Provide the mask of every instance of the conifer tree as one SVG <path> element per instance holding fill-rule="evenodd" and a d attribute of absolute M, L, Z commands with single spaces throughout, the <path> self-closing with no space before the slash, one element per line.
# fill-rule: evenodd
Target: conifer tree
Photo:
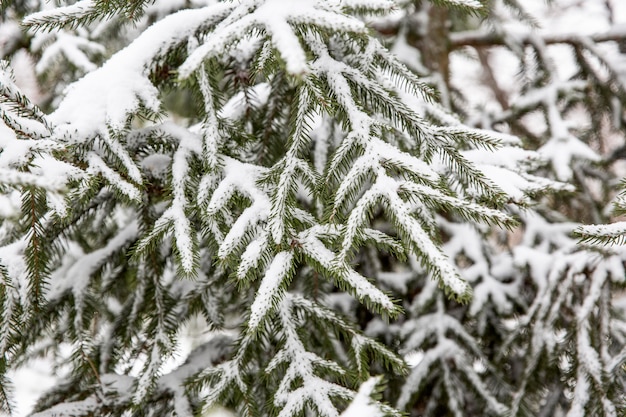
<path fill-rule="evenodd" d="M 515 0 L 464 0 L 414 1 L 360 0 L 122 1 L 3 1 L 0 41 L 0 287 L 0 412 L 13 410 L 12 387 L 8 372 L 37 357 L 51 358 L 61 369 L 58 385 L 38 399 L 34 415 L 207 415 L 218 405 L 244 416 L 513 415 L 618 416 L 624 410 L 625 313 L 617 291 L 624 281 L 623 223 L 607 224 L 624 211 L 616 168 L 624 150 L 608 141 L 624 134 L 624 80 L 618 48 L 626 33 L 607 18 L 608 31 L 587 36 L 555 35 L 538 31 L 530 13 Z M 521 82 L 502 88 L 492 60 L 502 49 L 519 68 Z M 188 356 L 177 359 L 186 324 L 201 321 L 204 332 Z M 576 70 L 571 76 L 560 74 L 551 45 L 567 45 Z M 482 109 L 472 98 L 475 91 L 488 91 L 493 99 Z M 476 76 L 475 90 L 457 81 Z M 469 65 L 465 73 L 454 73 L 460 61 Z M 512 20 L 526 28 L 511 35 Z"/>
<path fill-rule="evenodd" d="M 537 198 L 529 206 L 520 193 L 509 194 L 524 208 L 513 208 L 521 225 L 508 235 L 490 229 L 472 228 L 457 219 L 441 218 L 439 226 L 448 237 L 443 247 L 475 289 L 473 299 L 465 309 L 428 295 L 419 282 L 407 287 L 408 318 L 396 333 L 406 352 L 415 352 L 422 358 L 402 384 L 398 405 L 429 415 L 526 415 L 611 416 L 624 414 L 623 332 L 623 305 L 620 294 L 624 284 L 624 252 L 619 246 L 583 245 L 577 237 L 585 242 L 623 244 L 620 222 L 609 226 L 579 226 L 583 223 L 610 223 L 620 214 L 619 165 L 624 137 L 623 101 L 624 97 L 623 56 L 620 47 L 626 34 L 619 25 L 618 2 L 581 2 L 568 7 L 565 2 L 551 2 L 545 6 L 505 0 L 492 2 L 483 21 L 427 2 L 407 2 L 400 18 L 379 20 L 376 28 L 392 40 L 392 50 L 441 92 L 442 103 L 473 127 L 500 131 L 519 136 L 526 151 L 534 149 L 545 163 L 531 168 L 534 175 L 568 184 L 560 193 Z M 595 29 L 582 34 L 569 27 L 555 29 L 569 14 L 595 16 Z M 505 166 L 511 159 L 503 157 L 499 162 Z"/>

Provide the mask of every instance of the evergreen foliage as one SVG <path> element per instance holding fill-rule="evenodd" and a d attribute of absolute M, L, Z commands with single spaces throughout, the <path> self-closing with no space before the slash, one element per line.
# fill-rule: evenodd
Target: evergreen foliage
<path fill-rule="evenodd" d="M 42 356 L 58 366 L 59 383 L 37 400 L 34 416 L 83 415 L 209 415 L 218 405 L 243 416 L 538 416 L 617 416 L 625 413 L 626 307 L 620 292 L 626 276 L 624 242 L 626 201 L 620 192 L 619 170 L 624 151 L 626 66 L 621 50 L 626 34 L 616 23 L 604 33 L 576 36 L 537 31 L 532 13 L 516 0 L 444 0 L 432 1 L 350 0 L 130 1 L 3 1 L 0 47 L 0 412 L 13 412 L 11 372 Z M 498 58 L 518 66 L 518 82 L 505 88 L 492 62 Z M 575 71 L 564 75 L 555 61 L 556 47 L 565 45 Z M 202 323 L 191 351 L 180 351 L 191 323 Z M 491 100 L 486 107 L 476 99 L 486 94 Z"/>

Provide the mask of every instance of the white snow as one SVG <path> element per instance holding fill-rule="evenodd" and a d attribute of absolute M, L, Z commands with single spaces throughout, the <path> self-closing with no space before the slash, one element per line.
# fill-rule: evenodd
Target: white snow
<path fill-rule="evenodd" d="M 232 97 L 223 105 L 218 114 L 219 117 L 227 119 L 238 120 L 243 118 L 245 114 L 247 105 L 249 105 L 254 108 L 259 108 L 268 102 L 268 100 L 271 93 L 271 86 L 267 83 L 259 83 L 250 88 L 246 93 L 242 92 L 237 93 Z M 250 101 L 246 103 L 246 95 L 249 97 Z"/>
<path fill-rule="evenodd" d="M 257 225 L 268 218 L 271 206 L 269 196 L 261 189 L 256 184 L 259 178 L 267 170 L 262 167 L 256 165 L 244 163 L 231 158 L 224 158 L 223 177 L 211 195 L 205 212 L 212 217 L 223 211 L 225 206 L 234 194 L 239 193 L 251 201 L 251 205 L 245 209 L 241 215 L 232 223 L 226 236 L 222 236 L 218 229 L 215 229 L 216 237 L 220 243 L 218 254 L 222 259 L 226 257 L 239 246 L 247 231 L 254 230 Z M 201 188 L 198 198 L 203 199 L 209 195 L 208 188 L 210 181 L 206 180 L 207 188 Z"/>
<path fill-rule="evenodd" d="M 73 65 L 85 73 L 95 70 L 98 67 L 89 59 L 88 54 L 99 54 L 101 55 L 105 53 L 105 49 L 102 45 L 79 36 L 72 35 L 64 31 L 57 34 L 55 42 L 44 49 L 41 56 L 35 68 L 37 74 L 43 74 L 51 67 L 53 62 L 59 59 L 61 55 Z"/>
<path fill-rule="evenodd" d="M 373 401 L 371 396 L 380 380 L 380 377 L 372 377 L 363 383 L 362 383 L 357 394 L 346 410 L 342 413 L 340 417 L 381 417 L 385 415 Z"/>
<path fill-rule="evenodd" d="M 171 167 L 172 159 L 170 156 L 163 154 L 156 153 L 146 156 L 141 162 L 141 166 L 145 171 L 149 172 L 150 176 L 162 180 L 166 180 Z"/>
<path fill-rule="evenodd" d="M 255 331 L 263 319 L 274 305 L 279 304 L 282 291 L 282 287 L 288 283 L 286 281 L 291 279 L 291 274 L 294 268 L 294 259 L 293 252 L 288 252 L 284 251 L 277 254 L 266 271 L 256 295 L 253 303 L 250 309 L 250 318 L 248 324 L 250 330 Z"/>
<path fill-rule="evenodd" d="M 19 42 L 20 37 L 22 36 L 21 29 L 19 23 L 13 20 L 6 19 L 0 26 L 0 59 L 5 59 L 5 56 L 8 54 L 9 50 L 13 48 L 15 44 Z"/>
<path fill-rule="evenodd" d="M 480 9 L 484 6 L 477 0 L 446 0 L 448 3 L 457 5 L 467 7 L 478 9 Z"/>
<path fill-rule="evenodd" d="M 150 81 L 148 77 L 153 60 L 163 55 L 168 49 L 185 42 L 200 26 L 220 17 L 229 6 L 225 2 L 201 9 L 184 10 L 168 16 L 157 22 L 147 29 L 131 44 L 114 55 L 101 67 L 91 72 L 68 88 L 65 97 L 54 112 L 49 116 L 56 128 L 57 135 L 80 142 L 99 134 L 104 136 L 108 135 L 107 125 L 116 131 L 122 131 L 126 125 L 129 114 L 133 114 L 142 105 L 154 112 L 158 112 L 160 108 L 159 92 Z"/>
<path fill-rule="evenodd" d="M 288 362 L 288 366 L 280 383 L 274 398 L 274 404 L 278 407 L 282 407 L 278 417 L 287 417 L 302 411 L 308 401 L 313 402 L 319 415 L 327 417 L 340 417 L 330 397 L 339 397 L 345 399 L 353 399 L 353 392 L 342 386 L 325 380 L 315 374 L 315 369 L 321 367 L 341 375 L 346 372 L 335 362 L 326 360 L 307 350 L 300 339 L 295 327 L 294 312 L 290 298 L 288 294 L 278 305 L 281 333 L 284 338 L 284 344 L 282 348 L 269 364 L 265 371 L 270 372 L 282 363 Z M 295 384 L 296 381 L 302 381 Z"/>
<path fill-rule="evenodd" d="M 360 20 L 346 15 L 341 12 L 341 3 L 336 1 L 308 0 L 300 0 L 296 2 L 289 0 L 242 0 L 225 20 L 217 25 L 205 42 L 195 50 L 180 68 L 180 73 L 183 78 L 187 77 L 201 65 L 202 61 L 209 57 L 218 55 L 222 51 L 228 48 L 229 44 L 244 33 L 259 29 L 264 30 L 271 39 L 272 44 L 278 51 L 285 64 L 288 72 L 295 75 L 307 73 L 309 65 L 305 52 L 292 27 L 299 24 L 314 24 L 338 32 L 365 32 L 365 24 Z"/>
<path fill-rule="evenodd" d="M 626 234 L 626 222 L 622 221 L 609 224 L 601 225 L 588 225 L 582 226 L 579 230 L 587 235 L 593 236 L 613 238 L 618 238 Z M 601 246 L 605 246 L 604 242 Z"/>
<path fill-rule="evenodd" d="M 94 0 L 83 0 L 71 5 L 62 7 L 44 6 L 44 10 L 31 14 L 26 17 L 22 21 L 24 25 L 33 25 L 53 19 L 59 21 L 69 18 L 76 18 L 84 16 L 94 9 Z"/>
<path fill-rule="evenodd" d="M 350 266 L 339 258 L 316 237 L 313 229 L 308 230 L 299 234 L 298 241 L 301 246 L 302 251 L 313 259 L 329 272 L 329 279 L 334 273 L 340 275 L 344 282 L 352 287 L 356 295 L 359 300 L 366 299 L 371 301 L 388 311 L 394 311 L 395 307 L 391 299 L 363 276 L 354 271 Z"/>
<path fill-rule="evenodd" d="M 92 252 L 84 253 L 78 244 L 70 244 L 70 256 L 65 256 L 63 260 L 63 265 L 52 274 L 49 279 L 49 286 L 47 296 L 50 300 L 54 300 L 62 296 L 67 290 L 72 291 L 76 299 L 82 299 L 84 292 L 94 272 L 104 264 L 110 256 L 114 254 L 130 241 L 136 237 L 138 233 L 138 223 L 134 221 L 124 227 L 122 227 L 118 234 L 111 239 L 105 246 Z"/>
<path fill-rule="evenodd" d="M 24 417 L 28 415 L 32 412 L 32 408 L 40 397 L 42 393 L 55 386 L 57 382 L 50 361 L 45 359 L 40 359 L 29 362 L 27 366 L 18 370 L 9 372 L 9 377 L 13 384 L 14 391 L 16 400 L 14 414 L 17 417 Z"/>

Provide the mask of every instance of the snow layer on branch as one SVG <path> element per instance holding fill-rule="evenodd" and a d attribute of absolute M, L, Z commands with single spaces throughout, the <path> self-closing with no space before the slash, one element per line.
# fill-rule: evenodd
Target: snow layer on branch
<path fill-rule="evenodd" d="M 492 255 L 489 259 L 485 249 L 484 236 L 472 225 L 465 223 L 454 223 L 439 219 L 442 228 L 448 236 L 451 236 L 449 241 L 444 244 L 443 248 L 449 259 L 456 259 L 462 255 L 469 259 L 470 265 L 462 270 L 462 276 L 473 285 L 473 295 L 469 312 L 471 316 L 479 315 L 491 302 L 497 311 L 504 314 L 510 312 L 512 306 L 511 299 L 517 298 L 517 281 L 507 282 L 509 278 L 515 274 L 511 256 L 506 252 L 496 255 Z"/>
<path fill-rule="evenodd" d="M 372 377 L 362 384 L 357 394 L 346 410 L 342 413 L 340 417 L 381 417 L 385 415 L 374 403 L 371 396 L 380 380 L 380 377 Z"/>
<path fill-rule="evenodd" d="M 235 95 L 226 102 L 219 112 L 219 117 L 226 119 L 237 120 L 244 117 L 248 106 L 255 108 L 259 108 L 267 102 L 271 93 L 271 86 L 267 83 L 260 83 L 250 88 L 246 93 L 240 92 Z M 246 101 L 246 94 L 249 98 L 249 102 Z"/>
<path fill-rule="evenodd" d="M 544 158 L 550 161 L 558 179 L 561 181 L 567 181 L 571 179 L 573 175 L 572 164 L 575 159 L 591 161 L 599 161 L 601 157 L 587 145 L 577 138 L 568 134 L 567 135 L 550 139 L 545 145 L 541 147 L 538 151 Z"/>
<path fill-rule="evenodd" d="M 72 5 L 45 10 L 31 14 L 24 19 L 23 19 L 22 23 L 27 26 L 36 25 L 42 22 L 54 21 L 56 23 L 61 23 L 70 19 L 84 17 L 94 10 L 94 0 L 83 0 Z"/>
<path fill-rule="evenodd" d="M 397 187 L 395 184 L 391 183 L 391 179 L 387 177 L 385 181 L 377 182 L 375 186 L 379 187 L 379 192 L 386 195 L 389 206 L 388 210 L 393 213 L 398 224 L 408 231 L 408 235 L 421 255 L 431 264 L 437 278 L 457 296 L 466 296 L 471 293 L 471 289 L 467 283 L 459 276 L 458 272 L 449 260 L 430 238 L 426 232 L 415 218 L 410 215 L 410 210 L 407 204 L 394 192 Z"/>
<path fill-rule="evenodd" d="M 13 74 L 2 60 L 0 64 L 0 115 L 4 120 L 0 119 L 0 182 L 5 185 L 17 187 L 25 185 L 32 185 L 44 188 L 50 191 L 58 191 L 64 189 L 69 179 L 79 179 L 82 173 L 80 169 L 52 157 L 51 152 L 62 149 L 61 144 L 49 139 L 50 132 L 46 117 L 41 110 L 26 98 L 15 84 Z"/>
<path fill-rule="evenodd" d="M 296 25 L 308 24 L 318 26 L 336 32 L 365 32 L 365 25 L 361 20 L 344 14 L 341 9 L 342 1 L 304 0 L 295 1 L 289 0 L 247 0 L 240 3 L 230 16 L 220 23 L 211 34 L 190 56 L 180 68 L 181 77 L 187 77 L 200 66 L 203 60 L 223 53 L 233 41 L 241 37 L 241 33 L 246 33 L 258 29 L 263 29 L 271 38 L 271 42 L 285 62 L 287 71 L 293 74 L 301 74 L 308 71 L 308 59 L 299 39 L 294 30 Z"/>
<path fill-rule="evenodd" d="M 309 256 L 325 270 L 328 271 L 328 275 L 338 274 L 342 280 L 352 288 L 356 296 L 361 300 L 369 300 L 389 312 L 393 312 L 395 308 L 392 300 L 376 286 L 369 282 L 366 278 L 355 271 L 344 260 L 343 262 L 329 249 L 324 244 L 315 233 L 320 231 L 313 228 L 311 228 L 298 234 L 298 240 L 304 253 Z"/>
<path fill-rule="evenodd" d="M 160 107 L 159 93 L 148 77 L 153 62 L 173 47 L 184 42 L 200 28 L 219 16 L 231 6 L 226 3 L 220 4 L 197 10 L 184 10 L 169 16 L 157 22 L 145 31 L 131 44 L 116 54 L 100 68 L 88 74 L 68 88 L 65 97 L 57 109 L 50 115 L 50 119 L 57 128 L 58 136 L 73 137 L 75 141 L 81 142 L 98 134 L 105 134 L 108 126 L 117 131 L 123 130 L 128 120 L 128 116 L 136 111 L 140 106 L 144 106 L 151 111 L 158 112 Z"/>
<path fill-rule="evenodd" d="M 623 221 L 610 224 L 602 225 L 588 225 L 580 227 L 579 231 L 583 236 L 586 241 L 597 243 L 604 245 L 608 242 L 614 244 L 614 243 L 623 244 L 626 234 L 626 222 Z"/>
<path fill-rule="evenodd" d="M 20 41 L 22 34 L 20 26 L 17 22 L 10 20 L 4 20 L 0 26 L 0 59 L 3 59 L 8 52 Z"/>
<path fill-rule="evenodd" d="M 57 33 L 55 42 L 45 48 L 35 68 L 37 74 L 43 74 L 61 54 L 73 65 L 86 73 L 94 70 L 98 67 L 87 57 L 87 53 L 98 54 L 105 54 L 105 49 L 102 45 L 79 36 L 73 35 L 65 31 Z"/>
<path fill-rule="evenodd" d="M 71 289 L 76 299 L 82 298 L 92 276 L 107 260 L 111 256 L 125 246 L 127 243 L 136 238 L 138 231 L 138 223 L 134 221 L 121 229 L 118 234 L 111 239 L 105 246 L 92 252 L 85 254 L 77 244 L 70 244 L 72 250 L 68 251 L 68 255 L 64 258 L 61 267 L 51 274 L 49 291 L 47 296 L 51 301 L 60 298 L 67 291 Z"/>
<path fill-rule="evenodd" d="M 293 252 L 288 252 L 284 251 L 277 254 L 267 270 L 251 307 L 251 311 L 249 323 L 249 328 L 253 330 L 257 328 L 261 321 L 275 304 L 279 301 L 280 294 L 286 286 L 285 280 L 290 279 L 291 271 L 293 271 Z"/>
<path fill-rule="evenodd" d="M 314 404 L 317 415 L 328 417 L 338 417 L 339 413 L 331 400 L 332 397 L 347 399 L 351 399 L 355 396 L 352 391 L 342 386 L 324 379 L 316 375 L 316 370 L 320 368 L 342 376 L 346 372 L 336 362 L 324 359 L 306 349 L 296 328 L 296 313 L 293 307 L 293 299 L 291 294 L 287 294 L 278 305 L 278 316 L 281 328 L 280 332 L 284 342 L 281 349 L 268 364 L 265 372 L 270 372 L 283 363 L 289 363 L 287 368 L 276 392 L 274 399 L 274 404 L 282 409 L 278 415 L 280 417 L 287 417 L 300 414 L 307 404 Z"/>
<path fill-rule="evenodd" d="M 479 9 L 483 7 L 481 3 L 477 0 L 444 0 L 448 3 L 464 7 L 468 7 L 476 9 Z"/>
<path fill-rule="evenodd" d="M 245 208 L 235 221 L 229 225 L 229 230 L 224 237 L 217 223 L 221 222 L 218 218 L 217 221 L 211 220 L 215 239 L 220 243 L 218 255 L 221 259 L 225 259 L 235 250 L 245 237 L 246 233 L 255 228 L 259 223 L 263 222 L 268 218 L 271 206 L 269 196 L 256 184 L 260 177 L 265 173 L 266 169 L 260 166 L 241 162 L 235 159 L 224 157 L 223 178 L 215 189 L 210 193 L 210 184 L 214 179 L 211 174 L 204 177 L 200 185 L 198 196 L 198 201 L 202 204 L 210 198 L 207 205 L 206 211 L 210 219 L 216 218 L 217 214 L 225 214 L 229 219 L 227 204 L 233 197 L 237 193 L 250 200 L 251 205 Z M 247 255 L 253 255 L 252 251 Z"/>
<path fill-rule="evenodd" d="M 173 124 L 168 124 L 163 127 L 170 135 L 179 139 L 179 146 L 174 154 L 171 167 L 172 173 L 172 187 L 174 196 L 171 207 L 163 214 L 163 218 L 169 217 L 173 223 L 176 244 L 181 260 L 181 264 L 185 272 L 190 273 L 193 271 L 194 261 L 194 254 L 191 227 L 190 222 L 185 211 L 188 204 L 185 192 L 190 170 L 189 161 L 193 154 L 200 155 L 202 151 L 202 138 L 186 129 L 177 126 Z"/>
<path fill-rule="evenodd" d="M 327 3 L 333 3 L 338 4 L 344 7 L 355 9 L 361 8 L 371 10 L 383 10 L 390 11 L 396 6 L 394 1 L 388 0 L 331 0 Z"/>
<path fill-rule="evenodd" d="M 27 291 L 29 283 L 27 275 L 27 267 L 25 257 L 23 256 L 27 243 L 26 239 L 21 239 L 9 245 L 0 246 L 0 262 L 6 270 L 8 276 L 13 280 L 12 284 L 16 293 L 18 294 L 20 301 L 23 305 L 28 305 L 28 295 Z"/>
<path fill-rule="evenodd" d="M 515 202 L 525 202 L 529 200 L 527 195 L 539 191 L 544 191 L 548 189 L 573 191 L 574 187 L 568 184 L 556 182 L 545 178 L 532 175 L 527 173 L 537 166 L 541 165 L 545 159 L 543 154 L 527 150 L 514 146 L 504 146 L 494 150 L 476 149 L 462 152 L 464 156 L 470 161 L 494 184 L 507 194 Z"/>
<path fill-rule="evenodd" d="M 62 402 L 41 412 L 31 414 L 32 417 L 48 417 L 52 416 L 59 417 L 67 417 L 87 415 L 93 414 L 94 410 L 98 409 L 100 405 L 100 401 L 94 396 L 90 396 L 83 400 L 71 402 Z"/>
<path fill-rule="evenodd" d="M 50 156 L 49 152 L 59 148 L 58 143 L 45 139 L 36 140 L 28 139 L 17 139 L 13 131 L 0 120 L 0 182 L 6 185 L 18 186 L 23 185 L 33 185 L 50 190 L 60 190 L 64 189 L 68 180 L 80 178 L 82 174 L 81 170 L 67 163 L 62 162 Z M 44 128 L 40 123 L 31 121 L 30 126 L 35 124 L 40 128 Z M 28 165 L 28 170 L 24 171 L 20 168 Z M 0 111 L 4 110 L 0 104 Z"/>

